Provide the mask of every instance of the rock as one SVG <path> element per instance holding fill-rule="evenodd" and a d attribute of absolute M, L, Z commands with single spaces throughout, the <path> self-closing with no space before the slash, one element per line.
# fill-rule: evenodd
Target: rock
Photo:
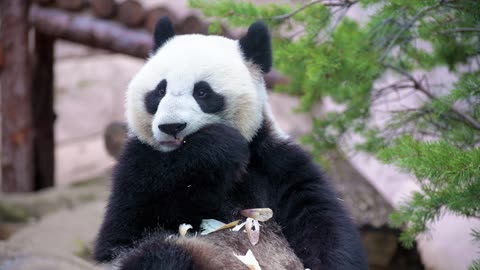
<path fill-rule="evenodd" d="M 4 201 L 0 201 L 0 221 L 3 222 L 14 222 L 19 223 L 28 221 L 30 216 L 31 216 L 28 210 L 25 208 L 13 202 Z"/>
<path fill-rule="evenodd" d="M 25 224 L 19 223 L 7 223 L 1 222 L 0 225 L 0 241 L 2 240 L 6 240 L 12 236 L 15 233 L 24 227 L 25 227 Z"/>
<path fill-rule="evenodd" d="M 327 172 L 340 196 L 356 223 L 358 228 L 368 227 L 379 228 L 388 227 L 389 219 L 389 215 L 393 212 L 393 208 L 389 202 L 385 199 L 367 179 L 354 168 L 347 158 L 345 158 L 339 151 L 333 150 L 326 154 L 328 161 L 328 168 Z"/>
<path fill-rule="evenodd" d="M 85 203 L 96 200 L 106 200 L 109 192 L 105 180 L 110 178 L 104 175 L 103 176 L 86 181 L 79 184 L 61 188 L 53 188 L 47 189 L 34 193 L 2 194 L 0 198 L 0 223 L 8 222 L 13 223 L 23 223 L 40 218 L 45 215 L 60 209 L 72 208 Z M 105 173 L 110 175 L 110 172 Z"/>
<path fill-rule="evenodd" d="M 369 265 L 372 266 L 387 268 L 390 264 L 397 250 L 398 245 L 399 245 L 397 236 L 389 228 L 385 228 L 382 230 L 362 230 L 361 234 L 363 243 L 368 256 Z"/>
<path fill-rule="evenodd" d="M 70 209 L 64 209 L 50 215 L 46 216 L 39 221 L 28 225 L 10 238 L 7 243 L 15 247 L 19 247 L 21 251 L 28 252 L 28 254 L 35 254 L 39 253 L 43 254 L 60 255 L 77 255 L 84 256 L 86 249 L 91 249 L 102 220 L 106 203 L 105 201 L 95 201 L 90 203 Z"/>
<path fill-rule="evenodd" d="M 101 268 L 97 267 L 93 264 L 70 255 L 54 255 L 41 252 L 35 252 L 29 251 L 24 248 L 6 243 L 0 243 L 0 269 L 5 270 L 100 270 Z"/>
<path fill-rule="evenodd" d="M 96 201 L 70 209 L 64 209 L 45 217 L 41 221 L 30 224 L 11 237 L 5 242 L 0 242 L 0 269 L 5 270 L 96 270 L 101 269 L 92 262 L 89 261 L 93 243 L 103 217 L 104 210 L 106 203 L 103 201 Z"/>

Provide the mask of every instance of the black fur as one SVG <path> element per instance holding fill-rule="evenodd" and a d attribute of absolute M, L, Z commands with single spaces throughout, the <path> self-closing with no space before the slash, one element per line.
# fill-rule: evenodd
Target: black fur
<path fill-rule="evenodd" d="M 145 101 L 144 99 L 146 111 L 151 114 L 155 114 L 158 108 L 158 106 L 161 100 L 165 95 L 166 92 L 167 82 L 164 78 L 156 87 L 155 89 L 149 92 L 145 95 Z"/>
<path fill-rule="evenodd" d="M 240 47 L 246 59 L 251 61 L 255 64 L 259 66 L 262 72 L 266 73 L 270 71 L 272 64 L 272 52 L 271 47 L 270 34 L 267 27 L 264 23 L 259 21 L 260 22 L 256 22 L 250 26 L 245 36 L 239 40 Z"/>
<path fill-rule="evenodd" d="M 223 96 L 213 91 L 209 84 L 205 81 L 201 81 L 194 84 L 193 96 L 199 105 L 203 112 L 208 113 L 215 113 L 219 112 L 223 110 L 225 105 L 225 100 Z"/>
<path fill-rule="evenodd" d="M 160 152 L 134 138 L 128 141 L 118 163 L 113 175 L 113 181 L 112 192 L 104 221 L 99 234 L 94 257 L 99 261 L 104 262 L 111 261 L 122 247 L 132 247 L 135 241 L 143 237 L 144 233 L 160 227 L 168 231 L 177 232 L 179 224 L 185 223 L 192 224 L 197 230 L 202 219 L 207 217 L 226 221 L 231 219 L 233 211 L 233 204 L 229 203 L 228 194 L 234 188 L 235 180 L 239 179 L 249 160 L 248 144 L 238 131 L 223 125 L 213 125 L 204 128 L 198 132 L 185 138 L 185 144 L 180 148 L 171 152 Z"/>
<path fill-rule="evenodd" d="M 284 235 L 295 252 L 308 268 L 316 269 L 367 269 L 366 261 L 356 229 L 320 170 L 300 147 L 290 141 L 281 141 L 270 135 L 269 127 L 265 125 L 250 144 L 234 129 L 224 125 L 211 125 L 186 138 L 186 144 L 174 151 L 166 153 L 159 152 L 133 138 L 128 142 L 114 173 L 113 188 L 105 219 L 98 237 L 94 254 L 97 261 L 106 262 L 113 260 L 119 250 L 133 246 L 147 232 L 160 229 L 167 233 L 176 233 L 180 223 L 190 223 L 197 229 L 202 218 L 214 218 L 228 223 L 239 216 L 238 211 L 245 208 L 268 207 L 273 208 L 275 221 L 282 227 Z M 166 265 L 171 263 L 176 264 L 176 269 L 192 269 L 183 250 L 164 246 L 155 248 L 158 252 L 148 257 L 148 263 Z M 179 255 L 178 264 L 171 261 L 172 253 Z M 142 268 L 139 261 L 137 269 L 153 269 L 146 267 Z"/>
<path fill-rule="evenodd" d="M 154 43 L 153 52 L 157 51 L 163 44 L 171 38 L 175 36 L 174 28 L 173 27 L 172 23 L 168 17 L 164 16 L 164 17 L 160 18 L 157 23 L 155 27 L 154 34 Z"/>
<path fill-rule="evenodd" d="M 189 270 L 197 270 L 193 263 L 192 256 L 186 251 L 173 243 L 169 243 L 164 241 L 159 241 L 156 239 L 164 239 L 166 235 L 156 235 L 158 236 L 148 238 L 136 248 L 124 255 L 126 257 L 121 260 L 121 270 L 176 270 L 180 269 Z"/>

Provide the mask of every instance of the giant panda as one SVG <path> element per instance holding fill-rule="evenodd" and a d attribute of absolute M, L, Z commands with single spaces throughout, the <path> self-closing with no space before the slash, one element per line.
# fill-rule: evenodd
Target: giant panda
<path fill-rule="evenodd" d="M 94 251 L 95 260 L 102 263 L 117 263 L 116 267 L 123 270 L 136 269 L 248 269 L 234 263 L 237 258 L 226 256 L 233 251 L 244 252 L 248 245 L 239 236 L 226 232 L 207 237 L 180 238 L 175 235 L 180 224 L 189 223 L 198 231 L 202 219 L 211 218 L 227 223 L 240 217 L 239 211 L 243 209 L 266 207 L 273 209 L 273 218 L 264 225 L 260 243 L 255 248 L 263 269 L 358 269 L 367 269 L 366 258 L 355 226 L 321 171 L 306 152 L 285 135 L 277 126 L 269 108 L 263 75 L 271 69 L 272 59 L 270 35 L 266 25 L 261 22 L 253 23 L 241 40 L 232 40 L 224 37 L 193 34 L 176 36 L 169 18 L 161 18 L 157 24 L 154 33 L 154 48 L 150 58 L 129 83 L 126 98 L 126 114 L 130 134 L 113 174 L 112 191 Z M 222 252 L 227 250 L 213 260 L 209 259 Z"/>

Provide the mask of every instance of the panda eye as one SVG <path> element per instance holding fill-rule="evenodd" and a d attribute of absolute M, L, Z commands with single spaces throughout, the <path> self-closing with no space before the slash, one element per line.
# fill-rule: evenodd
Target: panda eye
<path fill-rule="evenodd" d="M 207 95 L 207 91 L 204 89 L 198 89 L 195 94 L 198 98 L 205 98 Z"/>
<path fill-rule="evenodd" d="M 166 92 L 166 89 L 159 89 L 159 95 L 161 96 L 165 96 Z"/>
<path fill-rule="evenodd" d="M 157 90 L 160 97 L 161 97 L 165 96 L 166 92 L 167 82 L 164 78 L 156 87 L 156 91 Z"/>
<path fill-rule="evenodd" d="M 194 86 L 193 93 L 194 98 L 199 99 L 205 99 L 210 98 L 210 97 L 213 92 L 213 91 L 208 83 L 204 81 L 199 81 L 201 82 L 197 82 Z"/>

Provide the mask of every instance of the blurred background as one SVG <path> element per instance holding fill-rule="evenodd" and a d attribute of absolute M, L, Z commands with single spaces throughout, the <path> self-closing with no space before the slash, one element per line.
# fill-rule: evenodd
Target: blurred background
<path fill-rule="evenodd" d="M 91 260 L 92 245 L 102 218 L 110 185 L 110 174 L 125 139 L 124 95 L 127 84 L 148 56 L 152 44 L 151 33 L 157 18 L 168 15 L 174 23 L 177 34 L 218 34 L 235 39 L 241 37 L 248 25 L 258 19 L 264 20 L 272 29 L 274 56 L 274 70 L 265 76 L 273 113 L 282 129 L 309 150 L 326 171 L 352 215 L 361 233 L 371 269 L 479 269 L 480 187 L 480 75 L 478 70 L 480 49 L 480 3 L 476 0 L 387 1 L 375 0 L 274 1 L 136 0 L 1 0 L 0 5 L 0 138 L 1 183 L 0 204 L 0 269 L 99 269 Z"/>

